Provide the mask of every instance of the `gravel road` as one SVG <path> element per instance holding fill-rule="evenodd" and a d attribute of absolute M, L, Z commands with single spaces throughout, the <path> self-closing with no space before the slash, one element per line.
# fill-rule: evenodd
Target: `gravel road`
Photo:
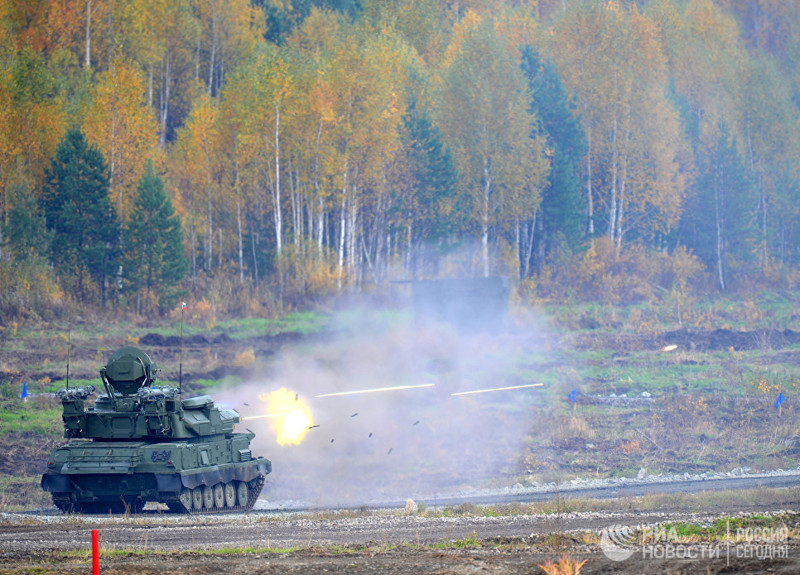
<path fill-rule="evenodd" d="M 391 573 L 523 573 L 540 572 L 537 566 L 564 553 L 587 562 L 582 573 L 709 573 L 740 572 L 773 574 L 800 572 L 800 548 L 790 539 L 785 556 L 765 560 L 749 557 L 718 557 L 714 560 L 693 561 L 677 558 L 644 559 L 635 556 L 621 563 L 609 560 L 587 532 L 598 532 L 613 525 L 637 526 L 679 522 L 712 525 L 719 517 L 760 514 L 796 513 L 800 473 L 783 472 L 770 475 L 661 481 L 656 478 L 622 481 L 613 486 L 579 481 L 554 492 L 545 485 L 537 489 L 511 489 L 438 499 L 437 505 L 479 504 L 536 501 L 552 497 L 612 498 L 607 511 L 488 516 L 477 513 L 452 516 L 407 514 L 400 508 L 363 508 L 358 510 L 254 511 L 246 514 L 183 516 L 154 512 L 133 516 L 65 516 L 50 510 L 22 513 L 0 513 L 0 573 L 86 573 L 92 529 L 98 529 L 103 550 L 118 552 L 104 557 L 105 573 L 160 573 L 168 569 L 173 573 L 370 573 L 376 571 Z M 746 503 L 749 497 L 737 497 L 729 504 L 711 503 L 691 509 L 637 510 L 634 495 L 751 488 L 755 494 L 762 487 L 778 488 L 785 495 L 769 506 Z M 221 552 L 231 548 L 259 550 L 231 555 Z M 63 555 L 65 551 L 78 552 L 74 559 Z M 631 508 L 623 510 L 628 497 Z"/>

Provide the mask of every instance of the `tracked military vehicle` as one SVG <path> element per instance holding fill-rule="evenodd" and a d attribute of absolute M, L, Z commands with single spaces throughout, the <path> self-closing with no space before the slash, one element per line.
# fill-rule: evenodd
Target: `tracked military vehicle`
<path fill-rule="evenodd" d="M 113 354 L 100 374 L 105 393 L 98 396 L 93 407 L 86 407 L 86 400 L 96 391 L 94 386 L 66 388 L 57 393 L 62 402 L 65 436 L 71 441 L 52 451 L 40 486 L 52 494 L 54 504 L 63 512 L 103 513 L 139 512 L 149 500 L 166 504 L 170 511 L 178 513 L 215 513 L 251 510 L 271 469 L 271 462 L 263 457 L 253 457 L 249 448 L 254 433 L 234 433 L 234 424 L 239 422 L 239 414 L 234 410 L 217 408 L 209 395 L 183 399 L 177 388 L 155 386 L 157 369 L 146 353 L 136 347 L 124 347 Z"/>

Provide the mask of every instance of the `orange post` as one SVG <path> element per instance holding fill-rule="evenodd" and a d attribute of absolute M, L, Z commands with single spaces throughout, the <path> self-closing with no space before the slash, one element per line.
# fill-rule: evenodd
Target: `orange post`
<path fill-rule="evenodd" d="M 92 563 L 93 571 L 93 575 L 99 575 L 99 531 L 96 529 L 92 529 L 92 545 L 93 565 Z"/>

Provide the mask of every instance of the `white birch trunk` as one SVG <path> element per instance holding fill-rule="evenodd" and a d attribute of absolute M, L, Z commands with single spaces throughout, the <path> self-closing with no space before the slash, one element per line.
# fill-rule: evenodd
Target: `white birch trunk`
<path fill-rule="evenodd" d="M 92 2 L 91 0 L 87 0 L 86 5 L 86 21 L 85 44 L 85 68 L 89 69 L 91 66 L 91 49 L 90 51 L 91 43 L 91 22 Z"/>
<path fill-rule="evenodd" d="M 281 189 L 280 148 L 279 136 L 280 128 L 280 101 L 278 101 L 275 106 L 274 150 L 275 170 L 275 177 L 273 189 L 274 193 L 273 199 L 274 203 L 274 211 L 276 239 L 276 250 L 279 261 L 282 254 L 282 222 L 281 199 Z"/>
<path fill-rule="evenodd" d="M 592 175 L 592 138 L 591 125 L 587 122 L 587 198 L 588 235 L 593 243 L 594 230 L 594 211 L 593 198 Z"/>
<path fill-rule="evenodd" d="M 190 198 L 189 214 L 191 233 L 191 242 L 192 264 L 192 277 L 197 278 L 197 260 L 196 235 L 194 221 L 194 195 L 192 194 Z"/>
<path fill-rule="evenodd" d="M 715 214 L 717 270 L 720 289 L 725 290 L 726 286 L 723 261 L 724 262 L 723 228 L 724 224 L 723 219 L 724 208 L 720 174 L 715 170 L 714 194 Z"/>
<path fill-rule="evenodd" d="M 209 63 L 208 86 L 208 91 L 209 95 L 213 95 L 213 78 L 216 54 L 217 46 L 217 39 L 218 15 L 215 9 L 212 18 L 212 41 Z"/>
<path fill-rule="evenodd" d="M 243 232 L 241 208 L 240 172 L 237 163 L 236 171 L 235 188 L 236 194 L 238 245 L 238 254 L 239 274 L 240 284 L 242 284 L 244 279 L 243 264 Z"/>
<path fill-rule="evenodd" d="M 160 123 L 159 146 L 163 148 L 166 141 L 169 107 L 171 83 L 171 61 L 172 51 L 169 47 L 165 55 L 164 68 L 162 73 L 163 77 L 163 84 L 161 93 L 160 110 Z"/>
<path fill-rule="evenodd" d="M 613 242 L 616 236 L 617 206 L 617 191 L 618 163 L 618 140 L 617 142 L 618 130 L 617 105 L 615 98 L 613 109 L 612 138 L 612 153 L 611 168 L 612 172 L 611 191 L 611 195 L 609 208 L 608 229 L 608 236 Z M 616 93 L 616 72 L 614 85 Z"/>
<path fill-rule="evenodd" d="M 488 243 L 489 227 L 491 180 L 491 170 L 489 166 L 489 159 L 484 156 L 483 176 L 484 184 L 483 191 L 481 221 L 481 249 L 483 269 L 483 277 L 489 277 L 490 272 Z"/>
<path fill-rule="evenodd" d="M 338 288 L 341 291 L 343 285 L 344 269 L 344 261 L 346 217 L 347 201 L 346 182 L 342 189 L 342 200 L 340 210 L 339 235 L 338 250 L 338 267 L 339 271 Z"/>

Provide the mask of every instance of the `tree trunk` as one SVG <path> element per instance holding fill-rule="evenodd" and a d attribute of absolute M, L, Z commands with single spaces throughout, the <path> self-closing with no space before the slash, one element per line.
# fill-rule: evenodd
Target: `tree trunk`
<path fill-rule="evenodd" d="M 194 197 L 192 193 L 190 197 L 189 213 L 191 237 L 192 270 L 192 277 L 193 279 L 197 277 L 197 261 L 196 238 L 196 231 L 195 233 L 193 202 Z"/>
<path fill-rule="evenodd" d="M 282 223 L 281 196 L 281 190 L 280 145 L 279 137 L 280 129 L 280 102 L 278 102 L 275 109 L 276 113 L 272 146 L 274 146 L 274 177 L 270 174 L 273 206 L 273 220 L 275 229 L 276 249 L 276 254 L 280 266 L 280 260 L 282 253 Z"/>
<path fill-rule="evenodd" d="M 530 264 L 532 256 L 537 218 L 538 210 L 536 210 L 533 215 L 533 219 L 530 226 L 530 231 L 527 238 L 527 244 L 524 262 L 524 269 L 523 278 L 526 278 L 530 276 Z"/>
<path fill-rule="evenodd" d="M 84 62 L 85 68 L 89 69 L 91 66 L 91 53 L 90 49 L 91 45 L 91 20 L 92 4 L 92 0 L 87 0 L 86 5 L 86 21 L 85 44 L 85 60 Z"/>
<path fill-rule="evenodd" d="M 409 219 L 407 227 L 406 242 L 406 255 L 405 260 L 406 262 L 405 266 L 407 274 L 409 274 L 412 280 L 416 280 L 416 268 L 415 261 L 413 257 L 413 220 L 411 214 L 409 214 Z"/>
<path fill-rule="evenodd" d="M 207 142 L 204 141 L 204 155 L 207 179 L 206 180 L 207 211 L 206 250 L 206 270 L 211 272 L 213 260 L 213 221 L 212 198 L 212 184 L 209 155 L 208 155 Z"/>
<path fill-rule="evenodd" d="M 290 188 L 289 189 L 289 196 L 291 201 L 292 219 L 292 236 L 294 245 L 298 246 L 302 237 L 301 230 L 302 208 L 300 201 L 295 175 L 293 171 L 293 163 L 290 156 L 288 170 Z"/>
<path fill-rule="evenodd" d="M 338 288 L 341 291 L 343 285 L 344 273 L 344 262 L 346 215 L 347 203 L 346 182 L 347 180 L 345 171 L 345 183 L 342 189 L 342 198 L 340 210 L 338 253 L 338 267 L 339 271 Z"/>
<path fill-rule="evenodd" d="M 251 241 L 253 261 L 254 282 L 257 287 L 259 283 L 259 272 L 258 267 L 256 245 L 256 240 L 257 234 L 254 230 L 251 237 Z"/>
<path fill-rule="evenodd" d="M 319 206 L 317 215 L 318 219 L 317 224 L 317 244 L 319 257 L 321 257 L 323 253 L 324 237 L 325 210 L 324 201 L 317 188 Z M 315 186 L 318 184 L 315 181 Z"/>
<path fill-rule="evenodd" d="M 488 243 L 489 229 L 490 201 L 491 184 L 492 182 L 490 165 L 488 157 L 484 157 L 483 176 L 484 183 L 483 192 L 481 216 L 481 248 L 483 271 L 483 277 L 489 277 L 490 272 Z"/>
<path fill-rule="evenodd" d="M 324 214 L 325 208 L 320 185 L 320 170 L 319 166 L 320 156 L 320 144 L 323 125 L 321 121 L 318 126 L 315 144 L 314 157 L 312 172 L 312 178 L 315 196 L 318 199 L 316 233 L 317 249 L 320 256 L 322 255 L 324 242 L 323 236 L 324 234 Z M 310 231 L 313 239 L 315 230 L 311 229 Z M 310 200 L 309 204 L 310 208 L 312 204 Z"/>
<path fill-rule="evenodd" d="M 716 228 L 716 253 L 718 278 L 720 287 L 723 292 L 726 288 L 724 265 L 724 255 L 723 232 L 724 223 L 723 219 L 724 209 L 724 199 L 721 179 L 724 180 L 724 175 L 715 170 L 714 183 L 715 224 Z"/>
<path fill-rule="evenodd" d="M 345 249 L 347 254 L 346 267 L 350 276 L 355 272 L 360 270 L 360 252 L 357 248 L 357 243 L 358 231 L 357 226 L 359 206 L 358 203 L 358 190 L 356 186 L 357 177 L 357 171 L 353 178 L 352 196 L 347 204 L 347 209 L 346 245 Z"/>
<path fill-rule="evenodd" d="M 588 234 L 591 239 L 594 235 L 594 213 L 593 198 L 592 175 L 592 148 L 591 127 L 588 121 L 587 123 L 587 152 L 586 156 L 587 160 L 587 206 L 588 228 Z"/>
<path fill-rule="evenodd" d="M 236 195 L 237 219 L 238 245 L 238 260 L 240 284 L 242 284 L 244 276 L 243 263 L 243 231 L 241 209 L 240 171 L 237 162 L 236 171 L 235 187 Z"/>
<path fill-rule="evenodd" d="M 152 109 L 153 105 L 154 81 L 154 67 L 152 62 L 149 67 L 148 76 L 148 108 Z"/>
<path fill-rule="evenodd" d="M 168 48 L 165 56 L 164 67 L 162 72 L 163 80 L 162 88 L 160 98 L 160 123 L 159 146 L 163 148 L 166 140 L 168 119 L 171 84 L 171 65 L 172 49 Z"/>
<path fill-rule="evenodd" d="M 213 89 L 214 73 L 217 45 L 217 28 L 218 26 L 216 9 L 214 11 L 211 24 L 212 28 L 211 49 L 209 60 L 208 89 L 209 95 L 213 96 L 214 94 Z"/>
<path fill-rule="evenodd" d="M 612 129 L 612 150 L 611 169 L 612 173 L 611 184 L 611 193 L 608 222 L 608 235 L 613 242 L 616 236 L 617 208 L 618 148 L 618 131 L 617 102 L 615 98 L 612 112 L 613 116 Z M 614 87 L 616 93 L 616 71 L 614 77 Z"/>
<path fill-rule="evenodd" d="M 515 223 L 515 250 L 517 261 L 517 277 L 518 283 L 522 278 L 522 272 L 523 268 L 522 263 L 523 255 L 521 249 L 522 244 L 521 239 L 520 221 L 517 216 Z"/>

